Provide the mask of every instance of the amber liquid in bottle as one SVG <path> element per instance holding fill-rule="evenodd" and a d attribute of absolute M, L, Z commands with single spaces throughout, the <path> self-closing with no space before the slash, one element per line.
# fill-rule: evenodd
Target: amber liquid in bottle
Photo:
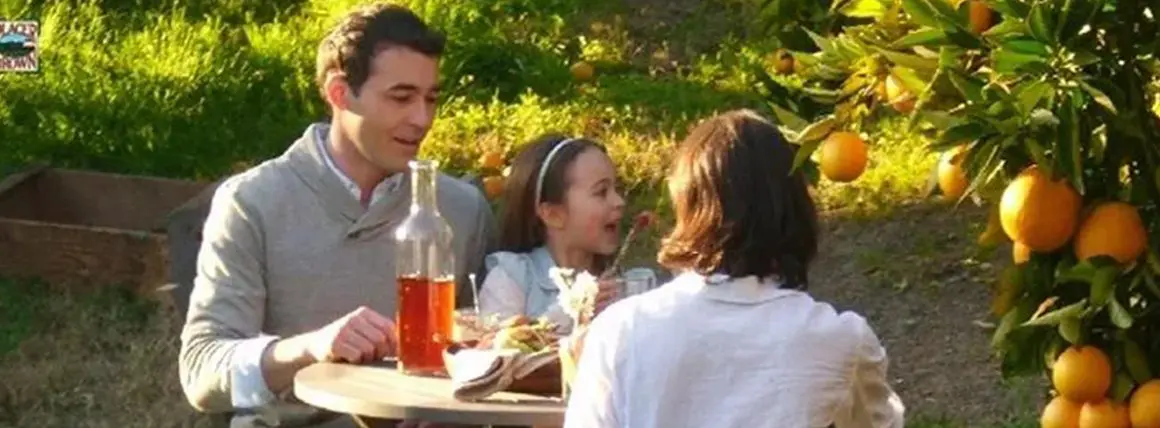
<path fill-rule="evenodd" d="M 450 278 L 434 281 L 420 277 L 400 277 L 397 282 L 399 298 L 398 318 L 399 338 L 399 361 L 407 370 L 428 374 L 435 374 L 444 371 L 443 352 L 445 341 L 453 337 L 453 319 L 456 298 L 454 281 Z"/>
<path fill-rule="evenodd" d="M 394 232 L 395 243 L 397 308 L 396 321 L 399 336 L 398 357 L 399 368 L 405 375 L 436 376 L 447 375 L 442 355 L 448 340 L 453 338 L 456 293 L 452 230 L 437 208 L 437 165 L 434 161 L 416 160 L 410 162 L 412 201 L 409 215 Z"/>

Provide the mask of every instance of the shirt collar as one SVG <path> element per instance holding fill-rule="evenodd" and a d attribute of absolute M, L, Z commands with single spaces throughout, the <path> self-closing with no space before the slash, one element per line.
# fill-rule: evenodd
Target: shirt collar
<path fill-rule="evenodd" d="M 680 274 L 676 283 L 683 284 L 682 287 L 712 300 L 730 303 L 755 305 L 779 298 L 797 295 L 803 293 L 798 290 L 779 288 L 782 282 L 772 279 L 760 279 L 755 276 L 733 278 L 723 274 L 716 274 L 705 276 L 690 271 Z"/>
<path fill-rule="evenodd" d="M 329 134 L 329 125 L 325 124 L 321 124 L 314 128 L 315 132 L 314 138 L 318 147 L 319 151 L 323 154 L 323 158 L 328 169 L 338 177 L 344 186 L 352 195 L 357 200 L 361 202 L 362 192 L 358 185 L 343 171 L 338 167 L 333 158 L 328 146 Z M 372 191 L 369 205 L 373 205 L 380 200 L 386 195 L 395 191 L 401 182 L 402 174 L 393 174 L 378 184 Z"/>

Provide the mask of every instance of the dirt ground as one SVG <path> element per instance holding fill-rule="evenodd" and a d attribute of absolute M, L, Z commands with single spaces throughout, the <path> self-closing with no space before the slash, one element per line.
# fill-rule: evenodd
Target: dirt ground
<path fill-rule="evenodd" d="M 1039 394 L 1046 392 L 1036 380 L 1018 380 L 1009 384 L 1000 380 L 998 365 L 989 345 L 992 330 L 986 327 L 990 309 L 990 286 L 1010 256 L 1007 250 L 981 256 L 974 241 L 986 213 L 975 208 L 950 209 L 944 206 L 921 206 L 908 208 L 886 220 L 866 222 L 850 221 L 828 221 L 822 257 L 811 276 L 811 292 L 819 298 L 866 315 L 887 349 L 891 360 L 890 375 L 908 407 L 909 416 L 927 420 L 950 420 L 974 427 L 1026 421 L 1039 403 Z"/>

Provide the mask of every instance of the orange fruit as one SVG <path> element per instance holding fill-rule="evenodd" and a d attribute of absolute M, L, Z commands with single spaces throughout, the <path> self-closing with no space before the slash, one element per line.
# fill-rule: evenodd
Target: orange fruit
<path fill-rule="evenodd" d="M 1018 242 L 1013 242 L 1012 252 L 1013 260 L 1015 264 L 1021 264 L 1026 262 L 1030 260 L 1031 254 L 1031 250 L 1027 246 L 1022 244 Z"/>
<path fill-rule="evenodd" d="M 894 109 L 901 113 L 906 114 L 910 113 L 914 108 L 917 100 L 913 93 L 903 85 L 901 81 L 892 75 L 886 78 L 885 88 L 888 101 Z"/>
<path fill-rule="evenodd" d="M 1052 384 L 1059 394 L 1075 402 L 1094 402 L 1103 400 L 1111 385 L 1112 377 L 1112 370 L 1108 356 L 1099 348 L 1092 346 L 1071 346 L 1059 355 L 1052 367 Z"/>
<path fill-rule="evenodd" d="M 1139 386 L 1131 396 L 1129 403 L 1129 411 L 1131 423 L 1133 428 L 1160 428 L 1160 379 L 1153 379 Z"/>
<path fill-rule="evenodd" d="M 968 5 L 969 9 L 969 18 L 971 31 L 976 34 L 982 34 L 992 27 L 993 13 L 983 0 L 970 0 Z"/>
<path fill-rule="evenodd" d="M 482 179 L 485 193 L 488 199 L 494 199 L 499 197 L 504 191 L 506 182 L 506 178 L 502 176 L 489 176 Z"/>
<path fill-rule="evenodd" d="M 858 178 L 865 170 L 868 160 L 868 150 L 863 139 L 856 134 L 851 132 L 840 131 L 829 134 L 821 145 L 820 162 L 820 167 L 822 174 L 832 181 L 841 182 L 849 182 Z"/>
<path fill-rule="evenodd" d="M 1101 400 L 1094 402 L 1089 402 L 1084 404 L 1080 412 L 1077 428 L 1132 428 L 1128 407 L 1120 403 L 1113 402 L 1109 400 Z"/>
<path fill-rule="evenodd" d="M 494 170 L 503 167 L 504 163 L 503 154 L 497 151 L 489 151 L 482 155 L 479 161 L 482 168 Z"/>
<path fill-rule="evenodd" d="M 794 58 L 789 52 L 784 49 L 779 49 L 774 53 L 773 60 L 773 64 L 775 72 L 783 75 L 793 73 L 795 63 Z"/>
<path fill-rule="evenodd" d="M 1142 255 L 1146 248 L 1147 235 L 1140 215 L 1136 207 L 1124 202 L 1115 201 L 1098 204 L 1086 217 L 1080 225 L 1076 234 L 1074 245 L 1075 254 L 1080 261 L 1101 255 L 1110 256 L 1122 264 L 1130 263 Z"/>
<path fill-rule="evenodd" d="M 1049 402 L 1043 410 L 1040 420 L 1041 428 L 1078 428 L 1082 405 L 1061 396 L 1057 396 Z"/>
<path fill-rule="evenodd" d="M 574 64 L 569 68 L 573 76 L 577 81 L 584 82 L 590 81 L 595 76 L 595 69 L 589 62 L 581 61 Z"/>
<path fill-rule="evenodd" d="M 1036 252 L 1051 252 L 1065 245 L 1074 233 L 1078 220 L 1081 201 L 1080 196 L 1064 179 L 1054 180 L 1035 166 L 1031 166 L 1019 174 L 1005 189 L 1000 199 L 1000 216 L 1003 229 L 1011 240 L 1021 243 Z"/>
<path fill-rule="evenodd" d="M 966 174 L 962 167 L 962 163 L 965 156 L 966 149 L 966 145 L 960 145 L 946 152 L 941 156 L 938 168 L 938 183 L 945 199 L 952 200 L 957 200 L 965 193 L 969 184 Z"/>

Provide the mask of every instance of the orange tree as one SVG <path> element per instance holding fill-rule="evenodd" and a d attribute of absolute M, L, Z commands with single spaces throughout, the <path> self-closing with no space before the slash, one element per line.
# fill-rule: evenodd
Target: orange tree
<path fill-rule="evenodd" d="M 906 115 L 909 130 L 929 136 L 931 149 L 943 154 L 932 186 L 948 200 L 988 204 L 994 213 L 980 243 L 997 246 L 996 238 L 1010 238 L 1015 260 L 996 281 L 992 307 L 998 323 L 992 339 L 1005 377 L 1046 373 L 1055 391 L 1043 414 L 1043 426 L 1068 426 L 1082 419 L 1089 426 L 1121 426 L 1160 427 L 1160 344 L 1160 259 L 1155 252 L 1160 194 L 1160 121 L 1154 113 L 1160 0 L 842 0 L 831 3 L 830 13 L 844 18 L 842 26 L 811 35 L 816 47 L 792 52 L 802 87 L 779 84 L 787 79 L 764 75 L 762 87 L 785 134 L 801 146 L 796 164 L 816 176 L 847 182 L 861 173 L 861 149 L 846 149 L 851 138 L 867 138 L 868 125 L 887 115 Z"/>

